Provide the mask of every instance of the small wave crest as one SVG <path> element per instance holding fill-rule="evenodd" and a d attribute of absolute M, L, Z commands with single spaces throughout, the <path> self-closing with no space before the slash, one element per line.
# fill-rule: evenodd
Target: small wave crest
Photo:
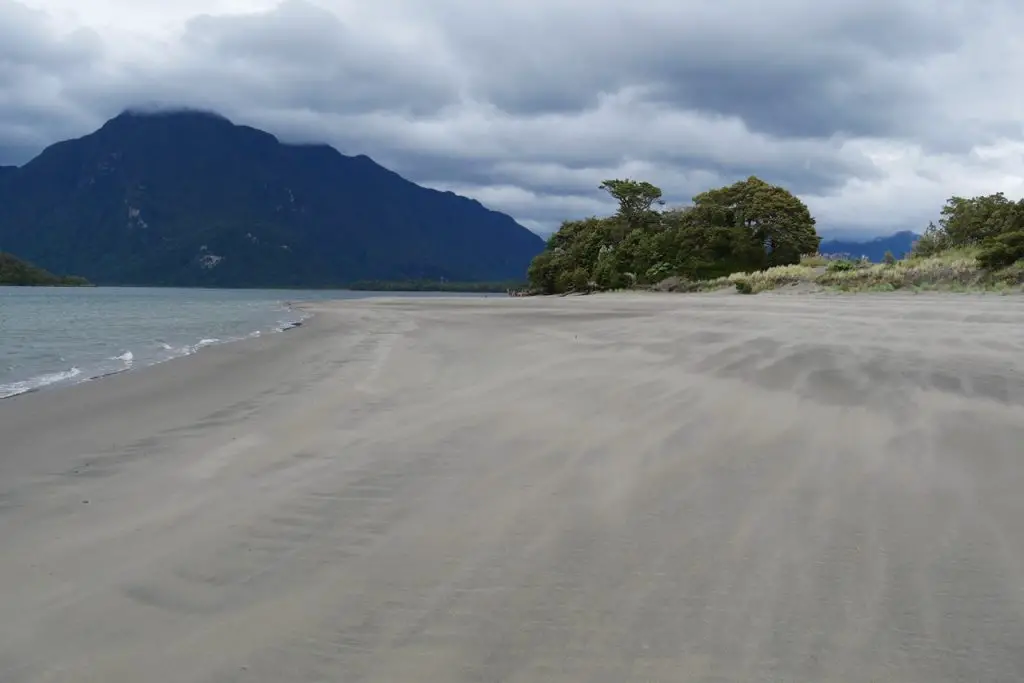
<path fill-rule="evenodd" d="M 188 356 L 193 354 L 206 347 L 218 344 L 224 343 L 224 340 L 217 338 L 205 338 L 194 344 L 188 344 L 176 349 L 171 349 L 175 352 L 174 356 Z"/>
<path fill-rule="evenodd" d="M 287 304 L 284 308 L 285 316 L 279 310 L 276 323 L 238 336 L 207 337 L 193 343 L 182 343 L 173 339 L 169 341 L 161 336 L 151 337 L 149 343 L 141 343 L 139 357 L 131 350 L 124 350 L 93 366 L 87 362 L 85 371 L 76 366 L 63 371 L 43 373 L 27 379 L 0 384 L 0 399 L 36 391 L 53 385 L 76 384 L 83 381 L 111 376 L 141 367 L 159 364 L 176 358 L 192 355 L 207 347 L 247 339 L 253 339 L 276 332 L 281 332 L 301 327 L 313 314 Z M 59 360 L 66 362 L 62 355 Z"/>
<path fill-rule="evenodd" d="M 31 392 L 53 384 L 70 381 L 80 376 L 82 372 L 79 368 L 73 367 L 68 370 L 44 374 L 25 380 L 0 385 L 0 399 Z"/>
<path fill-rule="evenodd" d="M 129 350 L 121 354 L 110 359 L 113 360 L 122 361 L 125 365 L 130 366 L 134 363 L 134 354 Z"/>

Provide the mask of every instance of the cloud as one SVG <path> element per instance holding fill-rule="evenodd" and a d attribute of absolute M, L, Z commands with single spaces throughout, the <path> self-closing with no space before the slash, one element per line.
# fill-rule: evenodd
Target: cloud
<path fill-rule="evenodd" d="M 1024 48 L 1017 39 L 1024 7 L 1009 0 L 835 0 L 779 0 L 768 9 L 752 0 L 650 0 L 632 5 L 601 0 L 432 1 L 284 0 L 0 0 L 0 164 L 23 162 L 51 141 L 88 132 L 128 106 L 160 105 L 210 108 L 294 142 L 326 141 L 348 154 L 364 153 L 417 182 L 469 195 L 543 233 L 569 218 L 612 210 L 597 186 L 608 177 L 641 177 L 662 186 L 669 204 L 681 204 L 702 190 L 755 174 L 793 189 L 807 201 L 823 230 L 867 235 L 925 226 L 948 196 L 1002 190 L 1015 197 L 1024 193 L 1024 96 L 1015 85 L 1024 73 Z"/>

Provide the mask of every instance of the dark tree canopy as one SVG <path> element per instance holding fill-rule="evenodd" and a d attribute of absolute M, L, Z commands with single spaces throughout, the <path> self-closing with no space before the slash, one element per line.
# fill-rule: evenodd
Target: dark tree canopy
<path fill-rule="evenodd" d="M 0 285 L 8 286 L 81 286 L 90 284 L 82 278 L 71 276 L 58 276 L 25 261 L 19 259 L 8 253 L 0 252 Z"/>
<path fill-rule="evenodd" d="M 731 225 L 743 228 L 746 234 L 763 248 L 764 256 L 763 266 L 781 265 L 799 262 L 800 255 L 816 252 L 821 242 L 815 228 L 815 220 L 804 203 L 784 188 L 771 185 L 753 176 L 745 180 L 732 185 L 703 193 L 694 198 L 694 205 L 699 208 L 706 207 L 711 209 L 708 215 L 725 226 Z"/>
<path fill-rule="evenodd" d="M 601 186 L 620 201 L 619 211 L 611 217 L 566 221 L 548 241 L 546 250 L 532 261 L 527 277 L 534 289 L 548 293 L 625 287 L 656 282 L 671 276 L 705 279 L 799 261 L 801 255 L 815 252 L 820 242 L 812 216 L 802 201 L 784 189 L 753 177 L 729 186 L 701 193 L 688 206 L 656 212 L 652 207 L 663 204 L 661 189 L 646 182 L 630 180 L 606 180 Z"/>
<path fill-rule="evenodd" d="M 1005 253 L 1006 241 L 999 239 L 1005 235 L 1024 231 L 1024 200 L 1013 202 L 1000 192 L 994 194 L 967 198 L 956 196 L 949 198 L 941 211 L 938 224 L 931 223 L 914 247 L 913 254 L 921 256 L 928 256 L 947 249 L 981 246 Z"/>
<path fill-rule="evenodd" d="M 631 227 L 637 227 L 645 223 L 651 216 L 651 209 L 655 204 L 663 205 L 662 190 L 648 182 L 635 181 L 630 179 L 620 180 L 613 179 L 604 181 L 598 188 L 606 191 L 619 202 L 618 217 Z"/>

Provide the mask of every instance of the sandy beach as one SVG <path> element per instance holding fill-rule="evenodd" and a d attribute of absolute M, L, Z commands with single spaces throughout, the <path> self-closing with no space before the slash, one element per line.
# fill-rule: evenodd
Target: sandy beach
<path fill-rule="evenodd" d="M 313 318 L 296 330 L 220 347 L 140 371 L 0 401 L 0 679 L 4 683 L 181 683 L 711 681 L 867 682 L 1018 681 L 1024 673 L 1024 298 L 925 295 L 698 296 L 631 294 L 570 298 L 384 299 L 318 304 Z"/>

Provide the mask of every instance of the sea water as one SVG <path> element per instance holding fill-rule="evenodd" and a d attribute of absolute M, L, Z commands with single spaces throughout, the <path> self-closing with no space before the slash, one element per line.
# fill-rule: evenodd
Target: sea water
<path fill-rule="evenodd" d="M 74 288 L 0 287 L 0 399 L 35 390 L 76 383 L 198 352 L 204 347 L 287 330 L 303 320 L 306 314 L 291 306 L 289 302 L 374 296 L 369 292 L 331 291 L 177 289 L 167 288 Z"/>

